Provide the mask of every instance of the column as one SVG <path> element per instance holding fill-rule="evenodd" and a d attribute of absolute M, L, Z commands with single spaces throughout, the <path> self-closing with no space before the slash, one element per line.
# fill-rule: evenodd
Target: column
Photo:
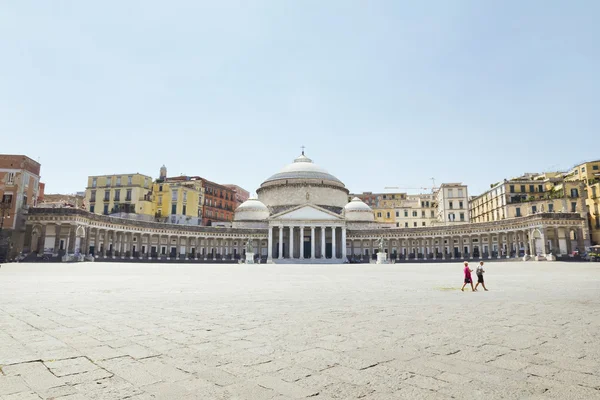
<path fill-rule="evenodd" d="M 311 257 L 309 258 L 314 259 L 315 257 L 315 227 L 313 226 L 311 226 Z"/>
<path fill-rule="evenodd" d="M 497 236 L 498 250 L 497 255 L 497 259 L 500 259 L 501 257 L 503 245 L 502 240 L 502 233 L 498 233 Z"/>
<path fill-rule="evenodd" d="M 491 259 L 492 257 L 492 253 L 493 245 L 492 236 L 491 232 L 488 236 L 488 259 Z"/>
<path fill-rule="evenodd" d="M 304 249 L 304 226 L 301 226 L 300 229 L 299 245 L 300 247 L 300 259 L 304 259 L 305 258 Z"/>
<path fill-rule="evenodd" d="M 273 240 L 273 229 L 270 225 L 269 227 L 268 238 L 268 251 L 267 260 L 268 262 L 272 262 L 272 258 Z"/>
<path fill-rule="evenodd" d="M 60 242 L 61 230 L 62 228 L 60 224 L 56 224 L 55 227 L 55 239 L 53 253 L 54 255 L 58 255 L 59 254 L 60 246 Z"/>
<path fill-rule="evenodd" d="M 290 259 L 294 259 L 294 227 L 293 225 L 289 227 L 289 257 Z"/>
<path fill-rule="evenodd" d="M 452 236 L 450 236 L 448 242 L 449 240 L 449 250 L 451 255 L 450 259 L 453 260 L 455 259 L 454 244 L 454 237 Z"/>
<path fill-rule="evenodd" d="M 342 259 L 344 263 L 347 262 L 347 243 L 346 234 L 347 234 L 345 226 L 342 226 L 341 238 L 342 252 Z"/>
<path fill-rule="evenodd" d="M 283 226 L 279 226 L 279 238 L 278 251 L 279 249 L 278 257 L 279 259 L 283 259 Z"/>
<path fill-rule="evenodd" d="M 44 254 L 44 250 L 47 230 L 47 224 L 43 224 L 41 229 L 41 233 L 38 239 L 37 249 L 37 253 L 38 255 L 42 255 Z"/>
<path fill-rule="evenodd" d="M 336 226 L 332 226 L 331 228 L 332 234 L 332 259 L 337 259 L 336 244 Z"/>
<path fill-rule="evenodd" d="M 326 246 L 326 240 L 325 236 L 326 232 L 326 228 L 327 227 L 323 226 L 319 229 L 321 229 L 321 258 L 324 259 L 326 258 L 326 250 L 325 252 Z"/>
<path fill-rule="evenodd" d="M 565 231 L 567 246 L 567 251 L 568 255 L 572 255 L 573 250 L 572 249 L 571 232 L 570 228 L 565 228 L 564 227 Z"/>
<path fill-rule="evenodd" d="M 579 251 L 579 255 L 580 255 L 585 252 L 585 245 L 584 236 L 584 232 L 582 228 L 579 228 L 577 231 L 577 242 Z"/>
<path fill-rule="evenodd" d="M 364 240 L 361 236 L 360 241 L 360 261 L 362 262 L 364 254 L 364 245 L 363 240 Z"/>
<path fill-rule="evenodd" d="M 556 255 L 560 254 L 560 249 L 559 234 L 558 229 L 559 228 L 555 227 L 553 229 L 554 236 L 553 247 L 554 252 L 553 250 L 554 255 Z"/>

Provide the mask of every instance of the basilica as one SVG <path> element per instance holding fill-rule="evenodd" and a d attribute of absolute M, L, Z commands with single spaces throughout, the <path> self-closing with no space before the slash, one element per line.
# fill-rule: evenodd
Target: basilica
<path fill-rule="evenodd" d="M 378 252 L 385 252 L 388 261 L 489 258 L 532 257 L 549 261 L 584 246 L 585 221 L 578 213 L 543 213 L 498 221 L 412 228 L 395 228 L 376 223 L 372 209 L 358 198 L 349 199 L 349 192 L 343 182 L 320 167 L 303 153 L 264 181 L 257 190 L 257 198 L 251 198 L 236 208 L 232 228 L 220 227 L 188 226 L 126 219 L 94 214 L 79 209 L 59 208 L 32 208 L 28 212 L 25 236 L 25 248 L 31 253 L 61 256 L 65 259 L 86 259 L 98 261 L 129 261 L 232 262 L 241 261 L 248 246 L 252 247 L 258 262 L 277 263 L 327 263 L 370 262 Z"/>

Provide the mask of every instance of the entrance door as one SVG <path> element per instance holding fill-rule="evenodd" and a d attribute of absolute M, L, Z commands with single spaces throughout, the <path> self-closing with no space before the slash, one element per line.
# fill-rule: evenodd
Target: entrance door
<path fill-rule="evenodd" d="M 330 243 L 326 243 L 326 258 L 332 258 L 332 244 Z"/>
<path fill-rule="evenodd" d="M 95 255 L 95 246 L 90 246 L 89 249 L 89 254 L 93 256 Z"/>
<path fill-rule="evenodd" d="M 312 257 L 311 250 L 311 241 L 309 240 L 305 240 L 304 243 L 304 257 L 306 258 L 310 258 Z"/>

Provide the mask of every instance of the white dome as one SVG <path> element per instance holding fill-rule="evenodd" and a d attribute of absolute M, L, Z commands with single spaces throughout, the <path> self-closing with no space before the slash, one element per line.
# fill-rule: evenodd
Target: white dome
<path fill-rule="evenodd" d="M 266 205 L 257 199 L 249 199 L 236 208 L 234 218 L 235 221 L 250 220 L 254 221 L 257 220 L 263 220 L 269 217 L 270 213 Z"/>
<path fill-rule="evenodd" d="M 295 159 L 293 163 L 287 165 L 276 174 L 267 179 L 264 183 L 278 180 L 291 179 L 312 179 L 333 181 L 341 184 L 342 182 L 334 176 L 330 174 L 325 170 L 313 163 L 314 162 L 303 154 Z"/>
<path fill-rule="evenodd" d="M 375 220 L 373 210 L 359 198 L 356 197 L 344 207 L 346 219 L 350 221 L 366 221 L 371 222 Z"/>

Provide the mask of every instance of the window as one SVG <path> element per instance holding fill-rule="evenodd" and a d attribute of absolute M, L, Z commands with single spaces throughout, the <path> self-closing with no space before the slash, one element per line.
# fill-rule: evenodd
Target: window
<path fill-rule="evenodd" d="M 463 221 L 464 223 L 465 219 L 465 215 L 464 213 L 460 213 L 460 221 Z"/>
<path fill-rule="evenodd" d="M 552 206 L 555 206 L 551 203 L 549 204 L 548 205 L 548 210 L 549 212 L 553 212 L 554 211 L 554 207 Z"/>
<path fill-rule="evenodd" d="M 408 228 L 408 222 L 405 222 L 405 228 Z"/>
<path fill-rule="evenodd" d="M 158 198 L 158 205 L 162 205 L 162 200 L 163 196 L 161 195 L 159 195 Z"/>
<path fill-rule="evenodd" d="M 571 197 L 575 198 L 579 197 L 578 194 L 578 189 L 574 188 L 575 189 L 571 189 Z"/>
<path fill-rule="evenodd" d="M 92 186 L 93 188 L 97 187 L 97 178 L 93 178 L 92 181 Z"/>
<path fill-rule="evenodd" d="M 176 214 L 176 212 L 177 204 L 175 203 L 173 204 L 172 205 L 171 214 Z"/>
<path fill-rule="evenodd" d="M 417 222 L 414 222 L 413 225 L 415 227 L 417 227 Z"/>
<path fill-rule="evenodd" d="M 521 215 L 521 210 L 518 206 L 516 209 L 516 217 L 520 217 Z"/>
<path fill-rule="evenodd" d="M 453 189 L 448 189 L 448 197 L 453 197 Z"/>
<path fill-rule="evenodd" d="M 126 197 L 125 201 L 131 201 L 132 199 L 132 189 L 127 189 L 126 193 Z"/>
<path fill-rule="evenodd" d="M 108 207 L 110 207 L 106 204 L 104 205 L 104 209 L 103 213 L 104 215 L 108 215 Z"/>
<path fill-rule="evenodd" d="M 6 183 L 10 185 L 14 184 L 15 174 L 14 172 L 10 172 L 6 174 L 8 175 L 7 176 Z"/>
<path fill-rule="evenodd" d="M 128 176 L 128 185 L 132 185 L 132 176 Z"/>
<path fill-rule="evenodd" d="M 453 209 L 453 203 L 451 200 L 449 203 L 449 208 L 452 209 Z"/>
<path fill-rule="evenodd" d="M 377 217 L 381 218 L 382 215 L 381 212 L 378 212 L 377 215 Z"/>
<path fill-rule="evenodd" d="M 407 217 L 408 217 L 408 212 L 406 209 L 404 212 L 404 216 Z"/>
<path fill-rule="evenodd" d="M 390 217 L 390 212 L 387 212 L 386 215 L 389 220 Z"/>
<path fill-rule="evenodd" d="M 418 216 L 417 211 L 413 211 L 412 214 L 413 217 L 417 217 Z"/>
<path fill-rule="evenodd" d="M 455 215 L 454 213 L 450 213 L 448 216 L 449 221 L 453 222 L 455 219 Z"/>
<path fill-rule="evenodd" d="M 463 201 L 460 201 L 459 204 L 459 208 L 462 209 L 463 209 Z"/>
<path fill-rule="evenodd" d="M 543 192 L 544 191 L 543 187 L 544 186 L 540 184 L 539 186 L 538 184 L 538 190 L 539 192 Z"/>
<path fill-rule="evenodd" d="M 434 212 L 432 209 L 431 211 L 430 215 L 431 213 L 431 218 L 434 218 L 435 216 Z"/>
<path fill-rule="evenodd" d="M 185 190 L 183 193 L 183 202 L 186 202 L 187 200 L 187 193 Z"/>
<path fill-rule="evenodd" d="M 594 186 L 592 186 L 592 198 L 596 198 L 597 196 L 596 187 Z"/>
<path fill-rule="evenodd" d="M 529 185 L 529 190 L 530 192 L 534 192 L 535 190 L 534 189 L 534 185 Z"/>
<path fill-rule="evenodd" d="M 106 180 L 106 186 L 109 187 L 110 187 L 112 182 L 111 183 L 112 179 L 111 177 L 107 177 Z"/>
<path fill-rule="evenodd" d="M 93 213 L 94 213 L 95 209 L 95 205 L 90 205 L 90 212 Z"/>
<path fill-rule="evenodd" d="M 515 193 L 515 187 L 514 185 L 510 185 L 509 188 L 510 193 Z"/>
<path fill-rule="evenodd" d="M 177 191 L 174 190 L 172 193 L 172 201 L 177 201 Z"/>
<path fill-rule="evenodd" d="M 163 190 L 163 185 L 159 185 L 159 192 L 162 192 Z"/>
<path fill-rule="evenodd" d="M 121 190 L 120 189 L 116 189 L 115 192 L 114 201 L 120 201 L 120 194 Z"/>
<path fill-rule="evenodd" d="M 396 211 L 396 217 L 397 217 L 401 216 L 399 215 L 399 211 Z"/>
<path fill-rule="evenodd" d="M 3 203 L 7 203 L 10 204 L 12 203 L 12 199 L 13 195 L 11 194 L 4 194 L 2 200 Z"/>
<path fill-rule="evenodd" d="M 421 217 L 424 218 L 425 218 L 425 212 L 426 211 L 422 210 Z"/>
<path fill-rule="evenodd" d="M 109 201 L 110 195 L 110 190 L 105 190 L 104 195 L 104 201 Z"/>
<path fill-rule="evenodd" d="M 426 223 L 424 222 L 422 222 L 422 226 L 426 226 Z"/>
<path fill-rule="evenodd" d="M 594 170 L 598 170 L 599 168 L 599 166 L 597 165 L 593 165 L 592 168 Z"/>
<path fill-rule="evenodd" d="M 586 171 L 585 166 L 581 168 L 581 172 L 584 173 L 585 173 L 585 169 Z"/>
<path fill-rule="evenodd" d="M 537 206 L 533 205 L 535 206 L 532 206 L 532 213 L 536 213 L 537 211 Z"/>
<path fill-rule="evenodd" d="M 571 212 L 577 212 L 577 202 L 571 202 Z"/>
<path fill-rule="evenodd" d="M 93 189 L 90 193 L 90 202 L 95 202 L 96 200 L 96 191 L 94 190 Z"/>
<path fill-rule="evenodd" d="M 523 193 L 526 192 L 525 185 L 521 185 L 520 187 L 520 191 Z"/>
<path fill-rule="evenodd" d="M 186 206 L 184 203 L 182 211 L 182 215 L 186 215 Z"/>
<path fill-rule="evenodd" d="M 117 177 L 116 181 L 116 185 L 119 186 L 121 185 L 121 177 L 119 177 L 121 176 Z"/>
<path fill-rule="evenodd" d="M 463 197 L 463 191 L 462 189 L 458 189 L 458 197 Z"/>

